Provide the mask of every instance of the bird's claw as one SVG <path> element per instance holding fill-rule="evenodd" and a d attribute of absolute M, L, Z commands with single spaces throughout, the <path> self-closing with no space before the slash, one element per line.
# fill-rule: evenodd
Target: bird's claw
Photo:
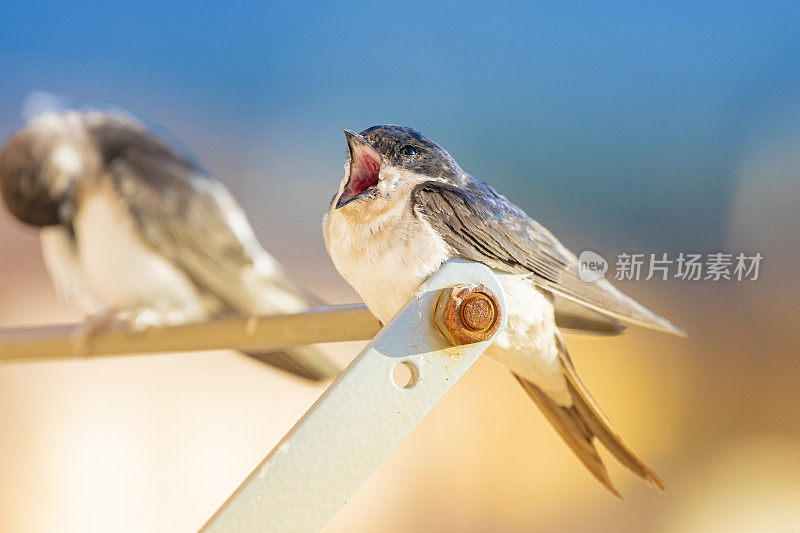
<path fill-rule="evenodd" d="M 82 357 L 90 356 L 91 343 L 94 337 L 100 333 L 113 330 L 125 332 L 131 334 L 138 334 L 152 326 L 155 322 L 150 320 L 146 313 L 139 312 L 121 311 L 112 308 L 96 313 L 87 315 L 83 323 L 78 326 L 73 335 L 73 352 Z"/>

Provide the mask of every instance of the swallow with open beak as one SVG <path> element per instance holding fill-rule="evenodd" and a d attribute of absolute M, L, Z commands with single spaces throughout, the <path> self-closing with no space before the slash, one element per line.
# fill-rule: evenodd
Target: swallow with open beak
<path fill-rule="evenodd" d="M 494 270 L 506 294 L 508 323 L 485 354 L 508 368 L 578 458 L 607 489 L 619 496 L 594 445 L 599 440 L 624 466 L 663 491 L 664 483 L 621 439 L 580 382 L 559 330 L 559 324 L 572 329 L 612 333 L 621 332 L 620 320 L 679 335 L 679 329 L 614 288 L 605 278 L 590 282 L 580 280 L 578 260 L 551 233 L 490 186 L 464 172 L 447 151 L 412 128 L 383 124 L 357 134 L 346 130 L 349 154 L 344 177 L 323 221 L 326 247 L 338 272 L 354 287 L 370 310 L 386 324 L 442 264 L 453 257 L 480 262 Z"/>
<path fill-rule="evenodd" d="M 19 221 L 39 229 L 44 259 L 51 278 L 63 296 L 79 302 L 99 326 L 111 322 L 96 317 L 110 317 L 136 330 L 151 326 L 174 325 L 226 316 L 250 316 L 302 312 L 317 302 L 287 278 L 279 264 L 262 248 L 239 205 L 224 186 L 201 167 L 197 161 L 127 113 L 92 111 L 49 112 L 34 119 L 8 141 L 0 153 L 0 192 L 7 208 Z M 315 347 L 298 347 L 275 352 L 247 354 L 268 364 L 315 381 L 338 375 L 338 368 Z"/>

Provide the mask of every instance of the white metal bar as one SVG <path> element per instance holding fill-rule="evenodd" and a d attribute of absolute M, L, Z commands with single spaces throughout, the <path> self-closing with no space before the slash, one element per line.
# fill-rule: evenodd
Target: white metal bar
<path fill-rule="evenodd" d="M 318 531 L 325 525 L 486 349 L 492 340 L 455 347 L 449 345 L 433 324 L 433 312 L 441 289 L 461 283 L 480 283 L 498 295 L 502 311 L 500 332 L 506 326 L 505 295 L 496 277 L 487 267 L 476 263 L 453 260 L 444 265 L 417 295 L 381 331 L 252 473 L 204 527 L 203 532 L 263 532 Z M 414 384 L 407 388 L 397 388 L 391 375 L 395 366 L 403 363 L 413 366 Z"/>
<path fill-rule="evenodd" d="M 139 354 L 226 349 L 260 352 L 287 347 L 321 343 L 366 340 L 373 338 L 380 328 L 378 320 L 361 304 L 314 308 L 302 313 L 259 317 L 226 319 L 173 326 L 149 328 L 138 333 L 113 328 L 95 332 L 83 342 L 77 342 L 83 328 L 81 324 L 76 324 L 0 329 L 0 361 L 47 360 Z M 622 329 L 613 323 L 595 323 L 585 326 L 585 315 L 557 311 L 556 321 L 562 331 L 585 333 L 618 334 Z"/>
<path fill-rule="evenodd" d="M 248 351 L 263 351 L 298 345 L 371 339 L 380 329 L 380 323 L 362 304 L 311 309 L 303 313 L 236 319 L 229 319 L 167 327 L 151 328 L 135 333 L 119 329 L 97 331 L 87 338 L 85 343 L 76 342 L 81 332 L 81 325 L 53 326 L 0 330 L 0 360 L 59 359 L 146 353 L 232 349 Z"/>

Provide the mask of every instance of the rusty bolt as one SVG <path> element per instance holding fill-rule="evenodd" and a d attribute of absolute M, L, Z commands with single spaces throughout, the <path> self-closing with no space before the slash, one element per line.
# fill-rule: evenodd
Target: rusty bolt
<path fill-rule="evenodd" d="M 482 285 L 472 284 L 464 284 L 447 288 L 441 291 L 434 314 L 434 323 L 451 344 L 456 345 L 470 344 L 486 340 L 493 336 L 501 324 L 501 310 L 498 299 L 492 291 Z"/>

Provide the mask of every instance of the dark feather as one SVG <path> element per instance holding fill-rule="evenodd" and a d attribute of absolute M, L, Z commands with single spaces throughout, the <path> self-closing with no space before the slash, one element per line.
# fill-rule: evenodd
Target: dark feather
<path fill-rule="evenodd" d="M 604 314 L 630 322 L 671 333 L 684 334 L 681 330 L 616 289 L 605 278 L 589 283 L 579 278 L 577 258 L 567 249 L 544 227 L 529 217 L 520 209 L 485 183 L 465 174 L 462 182 L 458 186 L 438 181 L 427 181 L 416 186 L 412 193 L 412 208 L 417 215 L 427 220 L 445 241 L 460 257 L 480 262 L 498 270 L 514 274 L 530 274 L 533 282 L 542 288 Z"/>
<path fill-rule="evenodd" d="M 244 216 L 230 194 L 191 157 L 142 127 L 120 116 L 109 116 L 89 129 L 101 155 L 105 171 L 119 197 L 146 243 L 159 254 L 169 260 L 188 276 L 220 315 L 251 316 L 272 314 L 286 311 L 273 303 L 270 292 L 277 289 L 295 297 L 309 307 L 318 303 L 281 273 L 267 277 L 253 268 L 263 251 L 249 227 L 235 231 L 229 216 Z M 335 365 L 313 346 L 263 354 L 247 354 L 259 360 L 310 379 L 329 378 L 337 374 Z"/>
<path fill-rule="evenodd" d="M 557 296 L 553 300 L 555 315 L 555 321 L 560 331 L 569 333 L 590 334 L 611 336 L 623 334 L 627 327 L 617 319 L 582 305 L 572 300 Z"/>
<path fill-rule="evenodd" d="M 264 352 L 242 352 L 243 354 L 256 360 L 300 377 L 314 381 L 329 380 L 334 378 L 340 373 L 341 369 L 313 347 L 299 346 L 278 351 Z"/>

